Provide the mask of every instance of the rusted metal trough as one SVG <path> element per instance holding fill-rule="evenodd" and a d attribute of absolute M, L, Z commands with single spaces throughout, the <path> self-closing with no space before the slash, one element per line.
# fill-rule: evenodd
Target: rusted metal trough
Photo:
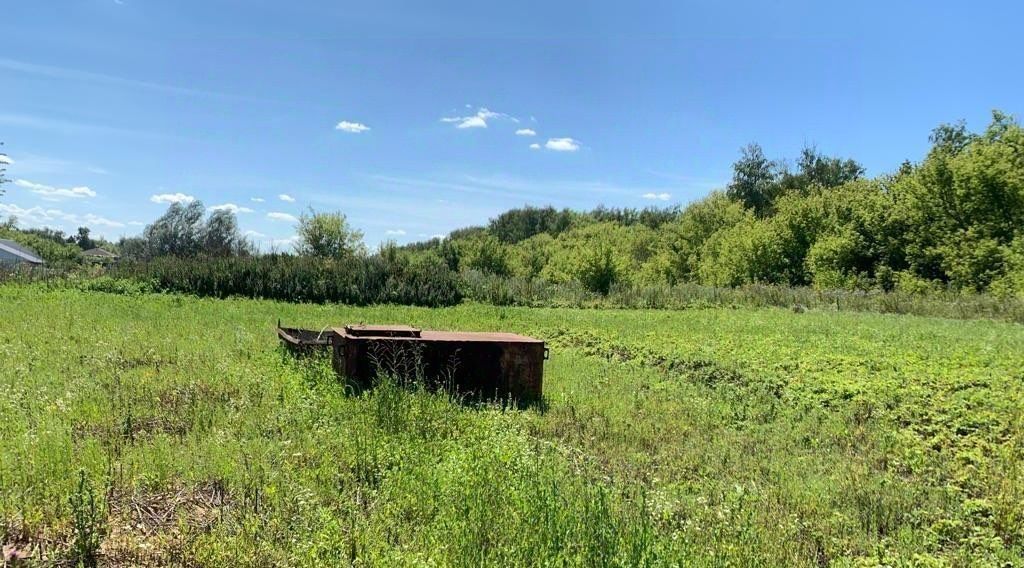
<path fill-rule="evenodd" d="M 308 355 L 322 349 L 328 349 L 330 346 L 330 336 L 333 332 L 329 329 L 321 331 L 307 330 L 306 329 L 281 327 L 280 322 L 278 323 L 277 333 L 283 345 L 292 353 L 296 355 Z"/>
<path fill-rule="evenodd" d="M 322 334 L 313 331 L 279 327 L 278 332 L 283 343 L 296 354 L 326 348 L 321 337 L 326 336 L 331 350 L 333 365 L 338 374 L 357 384 L 368 386 L 376 375 L 383 373 L 402 379 L 415 379 L 433 387 L 444 387 L 462 394 L 491 399 L 513 399 L 524 402 L 539 401 L 542 395 L 543 367 L 548 351 L 542 340 L 510 333 L 429 331 L 401 325 L 350 325 L 332 329 Z"/>

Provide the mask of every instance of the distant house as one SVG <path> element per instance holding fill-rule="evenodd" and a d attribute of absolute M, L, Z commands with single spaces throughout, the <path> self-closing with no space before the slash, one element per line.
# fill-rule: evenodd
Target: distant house
<path fill-rule="evenodd" d="M 117 260 L 119 256 L 111 252 L 101 248 L 93 248 L 83 252 L 82 254 L 87 260 L 91 260 L 99 262 L 112 262 Z"/>
<path fill-rule="evenodd" d="M 37 266 L 43 265 L 44 261 L 37 252 L 16 242 L 5 239 L 0 239 L 0 265 L 7 266 L 25 264 Z"/>

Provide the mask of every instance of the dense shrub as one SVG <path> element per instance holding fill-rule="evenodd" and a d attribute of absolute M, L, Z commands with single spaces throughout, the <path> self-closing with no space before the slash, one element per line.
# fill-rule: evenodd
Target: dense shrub
<path fill-rule="evenodd" d="M 112 269 L 111 275 L 117 278 L 132 278 L 152 281 L 162 290 L 217 297 L 240 296 L 302 302 L 336 302 L 359 305 L 389 303 L 429 306 L 454 305 L 461 300 L 457 276 L 437 257 L 410 258 L 404 255 L 397 258 L 386 258 L 380 255 L 335 260 L 285 255 L 267 255 L 254 257 L 188 258 L 162 257 L 146 262 L 125 263 Z"/>

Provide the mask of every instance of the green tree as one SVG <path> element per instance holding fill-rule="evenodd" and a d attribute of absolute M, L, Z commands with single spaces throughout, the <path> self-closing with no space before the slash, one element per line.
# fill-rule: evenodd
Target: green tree
<path fill-rule="evenodd" d="M 87 250 L 95 248 L 96 244 L 90 237 L 90 229 L 87 227 L 79 227 L 73 241 L 83 250 Z"/>
<path fill-rule="evenodd" d="M 518 243 L 512 250 L 512 271 L 517 276 L 530 279 L 539 277 L 541 273 L 551 258 L 552 250 L 552 244 L 555 239 L 549 233 L 540 233 Z"/>
<path fill-rule="evenodd" d="M 791 173 L 783 167 L 778 182 L 780 193 L 796 191 L 805 192 L 813 188 L 834 188 L 861 178 L 865 171 L 862 165 L 851 159 L 823 156 L 814 146 L 806 146 L 801 151 L 801 155 L 797 163 L 798 169 L 796 173 Z"/>
<path fill-rule="evenodd" d="M 200 235 L 203 253 L 207 255 L 214 256 L 247 255 L 253 252 L 252 245 L 244 238 L 239 229 L 236 216 L 233 212 L 221 209 L 212 212 L 206 222 Z"/>
<path fill-rule="evenodd" d="M 978 273 L 981 280 L 964 277 L 964 267 L 973 266 L 979 270 L 995 261 L 994 247 L 1006 247 L 1021 233 L 1024 227 L 1024 129 L 1010 117 L 997 111 L 985 132 L 980 135 L 968 133 L 963 124 L 939 126 L 932 135 L 933 146 L 924 161 L 909 174 L 902 177 L 894 184 L 908 228 L 906 251 L 907 259 L 914 273 L 927 279 L 952 280 L 973 288 L 991 278 Z M 982 262 L 968 246 L 955 246 L 965 238 L 989 251 Z"/>
<path fill-rule="evenodd" d="M 185 205 L 181 203 L 173 203 L 163 215 L 151 224 L 145 227 L 143 234 L 146 250 L 145 255 L 149 258 L 168 255 L 175 256 L 195 256 L 201 251 L 202 243 L 203 221 L 205 214 L 205 209 L 201 201 L 194 201 Z"/>
<path fill-rule="evenodd" d="M 786 268 L 783 242 L 776 228 L 770 221 L 749 218 L 740 223 L 716 233 L 705 243 L 699 272 L 701 280 L 706 284 L 718 286 L 734 286 L 753 283 L 776 284 L 783 280 Z"/>
<path fill-rule="evenodd" d="M 483 233 L 471 238 L 460 241 L 459 250 L 460 266 L 485 273 L 506 276 L 511 274 L 509 248 L 495 237 L 487 233 Z"/>
<path fill-rule="evenodd" d="M 521 208 L 513 209 L 505 212 L 490 221 L 488 231 L 502 242 L 508 244 L 514 244 L 539 234 L 544 233 L 555 236 L 569 228 L 573 220 L 574 214 L 566 208 L 560 211 L 549 206 L 542 208 L 528 206 Z"/>
<path fill-rule="evenodd" d="M 310 208 L 308 212 L 301 215 L 296 229 L 299 242 L 295 245 L 296 252 L 301 255 L 323 258 L 345 258 L 366 255 L 366 250 L 363 240 L 363 233 L 350 226 L 345 215 L 340 212 L 317 212 Z"/>
<path fill-rule="evenodd" d="M 727 195 L 752 210 L 759 218 L 769 214 L 773 202 L 778 193 L 778 183 L 777 165 L 766 158 L 761 147 L 757 143 L 752 143 L 741 149 L 741 157 L 733 165 L 733 177 L 727 188 Z"/>
<path fill-rule="evenodd" d="M 664 225 L 661 231 L 663 253 L 669 265 L 666 277 L 670 283 L 696 279 L 704 243 L 715 233 L 739 223 L 751 215 L 741 204 L 729 198 L 723 192 L 714 192 L 706 197 L 690 204 L 681 214 L 675 222 Z"/>

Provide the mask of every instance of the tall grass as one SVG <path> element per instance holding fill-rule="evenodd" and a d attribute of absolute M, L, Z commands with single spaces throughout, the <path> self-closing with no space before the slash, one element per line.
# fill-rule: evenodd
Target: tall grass
<path fill-rule="evenodd" d="M 998 298 L 991 295 L 951 291 L 910 294 L 898 292 L 833 290 L 771 285 L 746 285 L 738 287 L 714 287 L 691 283 L 643 286 L 615 284 L 606 296 L 589 291 L 578 282 L 552 283 L 544 280 L 501 277 L 468 270 L 462 274 L 462 290 L 466 299 L 492 305 L 540 307 L 656 309 L 686 309 L 722 306 L 729 307 L 784 307 L 799 310 L 806 309 L 904 314 L 961 319 L 985 318 L 1024 323 L 1024 300 L 1017 298 Z"/>

